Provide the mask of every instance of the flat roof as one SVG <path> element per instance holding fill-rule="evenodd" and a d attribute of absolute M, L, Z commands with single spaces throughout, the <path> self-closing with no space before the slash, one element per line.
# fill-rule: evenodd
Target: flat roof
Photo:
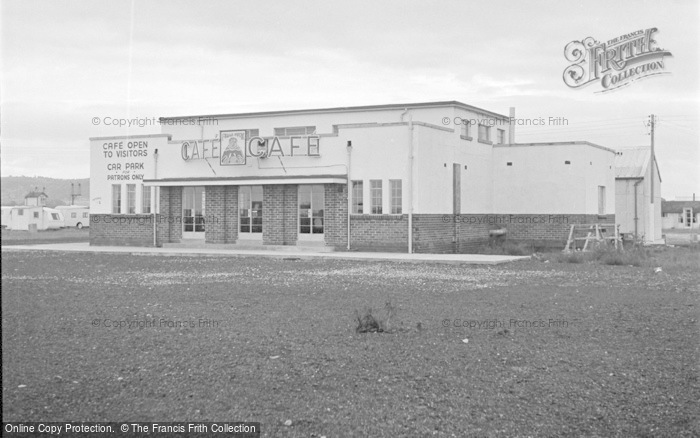
<path fill-rule="evenodd" d="M 604 150 L 615 153 L 616 151 L 613 149 L 599 145 L 586 141 L 566 141 L 562 142 L 548 142 L 526 143 L 499 144 L 494 144 L 493 147 L 520 147 L 543 146 L 551 146 L 574 145 L 579 145 L 588 146 Z"/>
<path fill-rule="evenodd" d="M 469 105 L 454 100 L 452 101 L 442 101 L 415 103 L 391 104 L 360 106 L 334 107 L 310 109 L 269 111 L 240 113 L 200 115 L 165 117 L 158 118 L 162 121 L 167 120 L 190 119 L 196 118 L 209 119 L 240 118 L 259 117 L 264 117 L 295 114 L 337 113 L 347 112 L 370 111 L 392 110 L 424 108 L 455 107 L 488 115 L 498 118 L 508 119 L 508 116 L 500 114 L 487 110 Z"/>
<path fill-rule="evenodd" d="M 170 134 L 146 134 L 144 135 L 133 135 L 117 136 L 95 137 L 90 137 L 89 139 L 90 141 L 105 140 L 123 140 L 132 138 L 136 139 L 137 138 L 155 138 L 166 137 L 170 140 L 173 136 Z"/>

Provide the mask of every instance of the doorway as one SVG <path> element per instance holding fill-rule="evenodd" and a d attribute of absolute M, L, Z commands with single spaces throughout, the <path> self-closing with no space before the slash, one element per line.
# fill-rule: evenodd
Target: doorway
<path fill-rule="evenodd" d="M 299 240 L 323 241 L 325 224 L 324 211 L 325 207 L 324 202 L 324 185 L 299 185 L 298 197 L 299 201 L 298 206 L 299 220 L 298 224 Z"/>
<path fill-rule="evenodd" d="M 182 213 L 183 239 L 205 239 L 205 187 L 183 187 Z"/>

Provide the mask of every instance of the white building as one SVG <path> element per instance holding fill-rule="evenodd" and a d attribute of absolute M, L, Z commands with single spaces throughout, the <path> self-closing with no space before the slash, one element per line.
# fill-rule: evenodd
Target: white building
<path fill-rule="evenodd" d="M 662 243 L 661 199 L 660 192 L 661 176 L 655 156 L 652 167 L 651 148 L 647 146 L 618 149 L 615 160 L 616 171 L 615 182 L 616 221 L 620 226 L 620 232 L 634 238 L 640 239 L 647 243 Z"/>
<path fill-rule="evenodd" d="M 91 138 L 91 244 L 161 245 L 167 243 L 204 242 L 212 244 L 317 245 L 336 249 L 435 252 L 466 252 L 489 241 L 489 229 L 506 228 L 508 239 L 563 246 L 570 224 L 614 221 L 615 200 L 610 193 L 615 183 L 613 150 L 586 142 L 516 144 L 513 140 L 516 126 L 528 122 L 454 101 L 396 105 L 387 105 L 162 118 L 162 135 Z"/>
<path fill-rule="evenodd" d="M 662 213 L 663 229 L 674 229 L 678 230 L 683 229 L 687 230 L 700 229 L 700 201 L 691 200 L 680 200 L 670 201 L 662 200 Z"/>

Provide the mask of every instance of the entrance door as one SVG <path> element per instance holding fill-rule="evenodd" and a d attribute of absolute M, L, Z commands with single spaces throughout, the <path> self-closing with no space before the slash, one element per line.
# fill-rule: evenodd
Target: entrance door
<path fill-rule="evenodd" d="M 263 190 L 262 186 L 239 186 L 239 239 L 262 240 L 263 224 Z"/>
<path fill-rule="evenodd" d="M 299 239 L 304 240 L 317 240 L 322 241 L 324 236 L 324 185 L 300 185 L 298 194 L 299 204 Z"/>
<path fill-rule="evenodd" d="M 204 219 L 205 213 L 205 191 L 204 187 L 183 187 L 182 215 L 183 233 L 183 239 L 204 239 L 205 235 L 205 223 Z"/>

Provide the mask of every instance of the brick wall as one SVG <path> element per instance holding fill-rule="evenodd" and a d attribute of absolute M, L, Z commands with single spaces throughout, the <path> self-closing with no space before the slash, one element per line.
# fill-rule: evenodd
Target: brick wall
<path fill-rule="evenodd" d="M 347 184 L 326 184 L 324 192 L 324 239 L 327 246 L 332 246 L 339 250 L 347 249 L 347 215 L 348 211 L 347 188 Z"/>
<path fill-rule="evenodd" d="M 414 215 L 414 253 L 468 253 L 475 252 L 489 243 L 489 230 L 505 228 L 507 230 L 504 240 L 513 243 L 524 243 L 539 248 L 562 248 L 566 242 L 571 224 L 615 223 L 614 215 L 599 216 L 594 214 L 549 215 L 525 214 L 474 214 L 450 215 L 422 215 Z"/>
<path fill-rule="evenodd" d="M 297 237 L 297 220 L 298 208 L 297 204 L 298 194 L 298 185 L 265 185 L 263 188 L 263 245 L 296 245 Z"/>
<path fill-rule="evenodd" d="M 238 186 L 205 186 L 205 241 L 208 243 L 235 243 L 238 233 Z"/>
<path fill-rule="evenodd" d="M 514 243 L 523 243 L 539 248 L 564 248 L 571 224 L 594 223 L 615 223 L 615 215 L 604 216 L 579 214 L 560 215 L 516 214 L 466 214 L 462 215 L 416 214 L 413 219 L 413 248 L 415 253 L 464 253 L 477 252 L 479 248 L 489 244 L 489 230 L 503 228 L 508 231 L 501 240 Z M 269 245 L 296 245 L 298 236 L 298 185 L 265 185 L 263 189 L 263 243 Z M 408 248 L 408 215 L 351 215 L 351 250 L 405 252 Z M 132 215 L 92 214 L 91 218 L 90 245 L 153 246 L 153 215 Z M 238 186 L 211 186 L 205 188 L 206 243 L 235 243 L 238 236 Z M 342 251 L 347 246 L 347 186 L 343 184 L 326 184 L 324 190 L 325 244 Z M 168 242 L 179 242 L 182 238 L 182 187 L 160 187 L 160 213 L 156 216 L 158 245 Z"/>
<path fill-rule="evenodd" d="M 545 215 L 534 214 L 526 215 L 501 215 L 507 217 L 499 227 L 507 229 L 506 241 L 516 243 L 524 243 L 543 248 L 557 248 L 562 249 L 566 243 L 570 230 L 571 225 L 576 224 L 615 223 L 615 215 L 579 214 Z M 608 233 L 615 233 L 612 228 Z"/>
<path fill-rule="evenodd" d="M 132 215 L 91 214 L 91 219 L 89 232 L 90 240 L 90 245 L 129 246 L 143 246 L 141 247 L 153 246 L 153 215 L 146 214 Z"/>
<path fill-rule="evenodd" d="M 415 253 L 464 253 L 475 252 L 479 247 L 488 243 L 489 227 L 484 220 L 478 221 L 474 219 L 466 223 L 462 222 L 464 215 L 416 214 L 413 218 L 413 249 Z M 468 215 L 476 218 L 488 215 Z"/>
<path fill-rule="evenodd" d="M 224 227 L 224 243 L 235 243 L 238 238 L 239 223 L 238 186 L 224 186 L 224 194 L 226 201 L 223 210 L 223 217 L 225 222 Z"/>
<path fill-rule="evenodd" d="M 182 187 L 177 186 L 175 187 L 161 187 L 159 200 L 160 204 L 160 214 L 158 220 L 158 245 L 165 243 L 179 242 L 182 238 Z"/>
<path fill-rule="evenodd" d="M 351 215 L 350 221 L 351 227 L 351 250 L 366 251 L 403 252 L 407 252 L 408 248 L 408 215 Z"/>

